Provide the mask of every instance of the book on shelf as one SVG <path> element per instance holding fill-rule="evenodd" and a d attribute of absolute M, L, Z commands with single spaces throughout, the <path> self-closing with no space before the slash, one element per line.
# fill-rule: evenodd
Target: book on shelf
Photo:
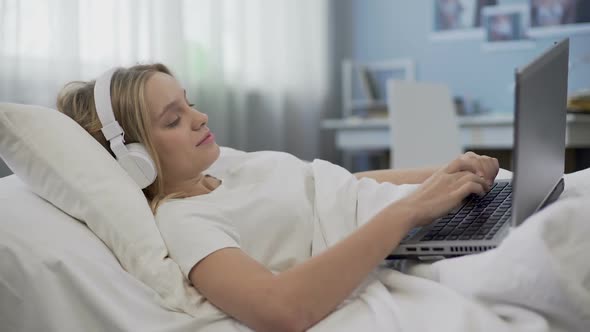
<path fill-rule="evenodd" d="M 568 98 L 567 107 L 568 112 L 585 113 L 590 114 L 590 90 L 584 90 L 573 94 Z"/>
<path fill-rule="evenodd" d="M 363 65 L 359 65 L 358 68 L 360 85 L 366 99 L 370 101 L 377 101 L 380 97 L 378 93 L 377 83 L 374 78 L 373 75 L 367 66 Z"/>
<path fill-rule="evenodd" d="M 364 118 L 383 118 L 388 116 L 387 105 L 385 101 L 381 100 L 353 100 L 350 106 L 353 115 L 358 116 Z"/>

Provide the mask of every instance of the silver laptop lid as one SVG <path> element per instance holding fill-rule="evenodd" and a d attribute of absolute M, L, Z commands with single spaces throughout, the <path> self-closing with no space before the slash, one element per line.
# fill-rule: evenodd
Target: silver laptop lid
<path fill-rule="evenodd" d="M 565 148 L 566 111 L 568 84 L 569 39 L 564 39 L 546 51 L 540 56 L 524 67 L 516 70 L 515 101 L 515 124 L 514 137 L 512 226 L 517 226 L 541 207 L 557 186 L 561 184 L 564 171 Z"/>

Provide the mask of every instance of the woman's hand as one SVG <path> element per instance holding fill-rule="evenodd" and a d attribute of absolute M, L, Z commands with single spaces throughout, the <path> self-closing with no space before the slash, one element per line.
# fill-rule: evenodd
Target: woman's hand
<path fill-rule="evenodd" d="M 417 224 L 414 226 L 420 226 L 428 224 L 437 218 L 447 213 L 455 207 L 460 204 L 463 199 L 470 194 L 483 194 L 489 190 L 498 172 L 499 168 L 497 159 L 484 156 L 480 156 L 472 152 L 467 152 L 437 171 L 431 176 L 412 194 L 397 202 L 409 204 L 418 212 Z"/>
<path fill-rule="evenodd" d="M 473 165 L 476 174 L 488 181 L 488 183 L 491 187 L 499 171 L 499 164 L 497 159 L 488 156 L 482 155 L 478 155 L 474 152 L 468 151 L 462 155 L 457 158 L 462 160 Z"/>

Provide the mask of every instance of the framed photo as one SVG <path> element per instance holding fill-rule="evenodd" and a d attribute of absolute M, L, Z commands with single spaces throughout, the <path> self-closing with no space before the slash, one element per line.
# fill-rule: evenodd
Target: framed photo
<path fill-rule="evenodd" d="M 482 24 L 481 19 L 481 13 L 483 8 L 487 6 L 492 6 L 497 4 L 498 0 L 433 0 L 433 31 L 431 35 L 431 39 L 436 40 L 461 39 L 477 39 L 482 38 L 483 34 L 481 28 Z"/>
<path fill-rule="evenodd" d="M 537 37 L 566 33 L 590 33 L 590 0 L 529 0 L 531 21 L 531 35 Z"/>
<path fill-rule="evenodd" d="M 530 13 L 528 4 L 515 4 L 513 5 L 505 5 L 485 7 L 482 10 L 482 20 L 485 36 L 484 49 L 488 50 L 503 49 L 519 49 L 531 47 L 534 44 L 529 39 L 528 32 Z"/>
<path fill-rule="evenodd" d="M 390 79 L 408 80 L 415 81 L 415 64 L 413 59 L 407 58 L 399 58 L 368 62 L 358 62 L 350 60 L 344 60 L 342 63 L 342 91 L 343 117 L 357 116 L 362 117 L 382 117 L 387 115 L 386 94 L 386 81 Z"/>

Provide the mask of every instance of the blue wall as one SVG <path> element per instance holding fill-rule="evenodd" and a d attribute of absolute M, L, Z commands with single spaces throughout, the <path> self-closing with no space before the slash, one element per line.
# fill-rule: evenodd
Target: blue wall
<path fill-rule="evenodd" d="M 417 78 L 421 80 L 446 83 L 450 86 L 454 95 L 468 95 L 479 99 L 484 106 L 500 112 L 513 112 L 513 96 L 509 87 L 513 81 L 515 68 L 525 64 L 534 58 L 553 43 L 567 35 L 556 35 L 535 40 L 534 47 L 523 50 L 484 51 L 481 46 L 482 41 L 477 39 L 463 40 L 431 40 L 433 9 L 432 0 L 352 0 L 352 58 L 358 61 L 372 61 L 392 58 L 411 57 L 416 61 Z M 590 64 L 582 64 L 570 73 L 569 89 L 575 91 L 584 87 L 590 88 Z M 590 33 L 570 35 L 570 61 L 590 52 Z M 519 1 L 503 1 L 502 3 Z"/>

